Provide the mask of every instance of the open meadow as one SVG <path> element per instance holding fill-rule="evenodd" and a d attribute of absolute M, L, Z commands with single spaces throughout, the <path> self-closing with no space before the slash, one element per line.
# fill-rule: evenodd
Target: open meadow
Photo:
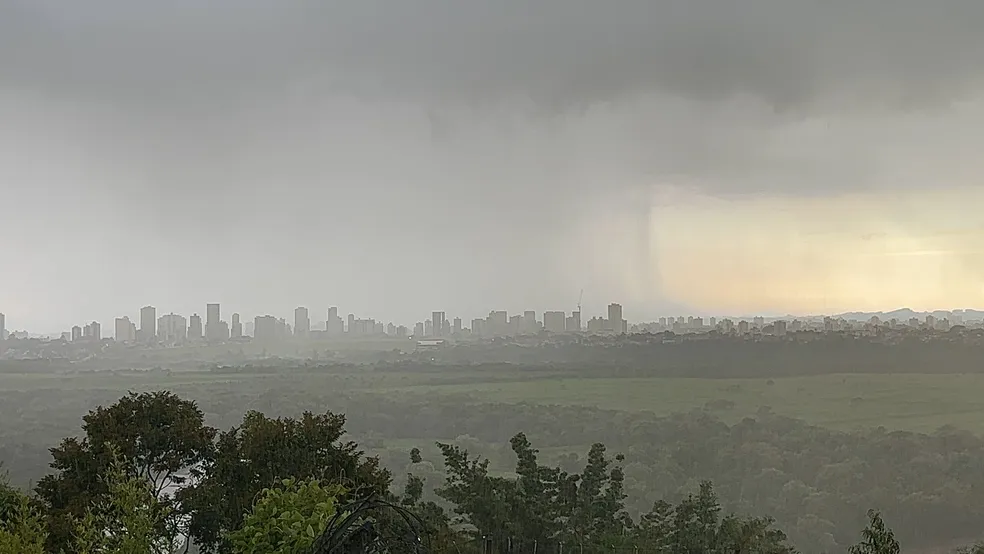
<path fill-rule="evenodd" d="M 163 389 L 191 392 L 205 388 L 249 395 L 267 389 L 290 386 L 323 391 L 326 399 L 339 392 L 376 394 L 407 401 L 445 401 L 473 404 L 491 403 L 578 406 L 664 415 L 704 408 L 730 424 L 768 407 L 775 413 L 839 431 L 883 426 L 891 430 L 930 432 L 947 425 L 984 435 L 984 374 L 837 374 L 820 376 L 732 379 L 647 377 L 631 378 L 579 377 L 568 372 L 555 372 L 523 368 L 482 372 L 465 367 L 437 367 L 424 370 L 373 370 L 356 367 L 333 371 L 302 369 L 287 373 L 194 371 L 86 372 L 76 373 L 0 374 L 0 394 L 84 391 L 126 392 Z"/>

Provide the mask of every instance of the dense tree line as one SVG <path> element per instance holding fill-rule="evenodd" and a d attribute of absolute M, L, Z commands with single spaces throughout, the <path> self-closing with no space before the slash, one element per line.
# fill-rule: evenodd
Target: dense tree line
<path fill-rule="evenodd" d="M 327 410 L 348 415 L 343 429 L 393 474 L 391 486 L 402 488 L 408 471 L 427 478 L 423 496 L 449 510 L 451 506 L 432 490 L 446 477 L 440 449 L 433 445 L 434 438 L 489 459 L 492 474 L 512 471 L 516 460 L 508 441 L 521 431 L 542 450 L 541 462 L 578 474 L 589 460 L 585 454 L 595 442 L 626 455 L 623 465 L 626 510 L 636 521 L 661 499 L 678 505 L 705 480 L 714 482 L 723 510 L 749 517 L 773 516 L 792 542 L 803 552 L 842 552 L 852 543 L 869 507 L 878 505 L 897 526 L 900 541 L 915 547 L 932 547 L 980 538 L 984 523 L 984 475 L 977 469 L 984 456 L 984 439 L 947 427 L 931 434 L 870 430 L 840 433 L 762 411 L 754 417 L 728 424 L 706 409 L 668 417 L 579 407 L 463 402 L 456 399 L 403 398 L 398 395 L 355 392 L 344 380 L 327 381 L 285 372 L 275 377 L 232 386 L 222 383 L 186 385 L 176 390 L 184 397 L 198 400 L 194 414 L 186 409 L 184 418 L 198 419 L 197 411 L 205 410 L 211 426 L 237 430 L 233 436 L 193 437 L 183 444 L 222 445 L 230 460 L 235 450 L 249 451 L 254 437 L 270 431 L 243 419 L 243 411 L 262 412 L 261 422 L 275 421 L 307 410 L 321 418 Z M 25 393 L 9 392 L 0 397 L 0 421 L 20 421 L 0 428 L 0 453 L 18 486 L 33 488 L 50 458 L 44 450 L 78 428 L 78 415 L 96 405 L 111 406 L 120 393 L 106 388 Z M 226 502 L 241 504 L 213 517 L 238 524 L 245 501 L 228 491 L 211 489 Z M 111 421 L 121 410 L 94 409 L 86 420 Z M 57 505 L 78 517 L 82 510 L 69 504 L 77 497 L 69 489 Z M 410 446 L 421 446 L 422 463 L 406 464 Z M 88 456 L 108 455 L 92 445 L 81 450 Z M 218 469 L 231 474 L 244 470 L 236 463 Z M 69 452 L 77 446 L 68 441 L 58 447 Z M 326 399 L 326 383 L 334 390 Z M 46 486 L 62 485 L 47 478 Z M 244 499 L 252 488 L 238 493 Z"/>
<path fill-rule="evenodd" d="M 658 499 L 638 518 L 631 517 L 626 507 L 626 459 L 621 455 L 610 456 L 602 443 L 591 444 L 579 472 L 545 464 L 525 433 L 516 433 L 509 442 L 515 465 L 510 475 L 492 473 L 489 460 L 451 443 L 438 443 L 446 476 L 435 492 L 440 502 L 424 501 L 422 477 L 408 474 L 402 492 L 392 486 L 392 475 L 345 436 L 345 417 L 331 412 L 273 419 L 255 411 L 246 414 L 239 425 L 221 433 L 207 426 L 198 405 L 168 392 L 131 393 L 110 406 L 97 408 L 83 418 L 83 436 L 67 438 L 51 450 L 53 473 L 41 480 L 31 496 L 0 485 L 0 553 L 167 554 L 175 548 L 177 536 L 188 533 L 205 553 L 310 553 L 350 501 L 370 497 L 385 498 L 421 521 L 420 537 L 428 552 L 586 552 L 644 552 L 674 554 L 783 554 L 795 551 L 769 518 L 725 515 L 710 482 L 704 482 L 677 503 Z M 877 513 L 869 513 L 870 523 L 852 552 L 886 554 L 898 552 L 898 544 Z M 412 552 L 405 547 L 367 541 L 361 552 Z M 394 517 L 366 517 L 363 527 L 394 525 Z M 410 452 L 412 464 L 423 463 L 419 449 Z"/>
<path fill-rule="evenodd" d="M 782 337 L 761 336 L 757 339 L 711 334 L 676 336 L 672 332 L 618 336 L 558 337 L 549 341 L 503 341 L 490 344 L 464 344 L 420 358 L 417 362 L 455 365 L 483 363 L 491 365 L 509 363 L 537 367 L 552 365 L 556 369 L 575 370 L 583 374 L 601 374 L 623 376 L 733 378 L 822 375 L 845 373 L 926 373 L 981 372 L 978 362 L 984 354 L 984 332 L 978 329 L 962 331 L 955 329 L 950 333 L 916 333 L 891 336 L 860 336 L 846 332 L 817 333 L 813 332 L 792 333 Z"/>

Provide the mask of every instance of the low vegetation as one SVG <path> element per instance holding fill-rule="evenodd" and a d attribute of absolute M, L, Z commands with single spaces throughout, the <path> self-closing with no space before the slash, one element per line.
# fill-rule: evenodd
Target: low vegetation
<path fill-rule="evenodd" d="M 514 463 L 511 474 L 495 474 L 488 459 L 451 442 L 436 443 L 443 462 L 443 481 L 433 490 L 434 501 L 424 499 L 424 477 L 410 473 L 400 493 L 378 458 L 366 455 L 355 442 L 345 439 L 345 416 L 330 412 L 272 419 L 254 410 L 246 414 L 239 425 L 221 434 L 207 426 L 197 404 L 166 391 L 128 394 L 109 407 L 98 407 L 83 418 L 83 437 L 69 437 L 52 450 L 52 473 L 40 482 L 31 498 L 7 486 L 0 488 L 0 553 L 45 552 L 160 554 L 171 552 L 179 536 L 186 533 L 205 553 L 311 553 L 353 499 L 383 497 L 421 523 L 415 532 L 428 552 L 604 552 L 781 554 L 795 552 L 785 533 L 769 516 L 745 516 L 726 512 L 709 480 L 700 482 L 680 500 L 658 499 L 634 518 L 625 502 L 630 496 L 627 459 L 623 454 L 610 455 L 603 442 L 591 444 L 577 471 L 546 463 L 525 433 L 514 434 L 508 444 Z M 850 547 L 852 553 L 897 554 L 898 543 L 877 512 L 870 511 L 860 542 Z M 382 541 L 384 527 L 400 524 L 396 517 L 363 518 L 359 528 L 372 535 L 359 543 L 359 552 L 415 552 L 417 547 Z M 693 425 L 697 421 L 681 419 L 696 448 L 721 449 Z M 759 423 L 749 421 L 742 427 L 708 423 L 733 435 L 757 435 Z M 857 486 L 846 472 L 834 476 L 843 488 Z M 410 466 L 426 464 L 419 450 L 410 450 Z M 779 419 L 771 423 L 794 431 L 793 421 Z M 164 494 L 170 484 L 180 485 L 177 495 Z M 808 466 L 813 456 L 804 451 L 799 462 Z M 828 435 L 814 437 L 815 442 L 837 440 Z"/>

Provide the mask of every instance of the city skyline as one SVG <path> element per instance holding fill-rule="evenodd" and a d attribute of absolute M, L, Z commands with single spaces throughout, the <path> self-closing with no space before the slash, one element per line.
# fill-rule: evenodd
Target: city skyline
<path fill-rule="evenodd" d="M 437 308 L 475 318 L 490 306 L 569 310 L 585 288 L 585 312 L 601 312 L 606 298 L 619 298 L 637 320 L 672 313 L 834 313 L 851 310 L 938 309 L 984 306 L 984 233 L 977 213 L 984 200 L 978 146 L 984 127 L 984 87 L 976 54 L 984 39 L 968 22 L 984 16 L 984 4 L 969 3 L 956 12 L 917 2 L 900 11 L 888 0 L 862 11 L 847 3 L 735 4 L 708 1 L 673 10 L 662 2 L 559 3 L 541 11 L 453 8 L 437 10 L 394 7 L 403 22 L 398 29 L 373 25 L 373 6 L 353 3 L 326 10 L 288 1 L 246 8 L 224 0 L 211 7 L 157 2 L 121 10 L 114 2 L 97 0 L 52 11 L 45 2 L 21 2 L 0 24 L 8 56 L 0 60 L 0 184 L 6 240 L 0 265 L 0 307 L 17 326 L 50 332 L 91 318 L 107 325 L 148 302 L 183 315 L 202 310 L 187 299 L 208 299 L 262 313 L 277 313 L 325 297 L 393 321 L 412 321 Z M 354 58 L 339 54 L 348 48 L 372 54 Z M 827 34 L 826 22 L 852 21 Z M 740 13 L 744 26 L 723 25 Z M 463 80 L 459 60 L 470 60 Z"/>
<path fill-rule="evenodd" d="M 505 323 L 516 317 L 533 317 L 539 328 L 554 331 L 576 329 L 591 331 L 592 320 L 606 321 L 615 316 L 623 321 L 623 332 L 634 326 L 666 325 L 666 321 L 693 319 L 710 321 L 713 328 L 715 321 L 782 321 L 804 320 L 821 321 L 827 318 L 846 318 L 860 321 L 886 314 L 898 313 L 901 320 L 908 320 L 914 316 L 943 318 L 952 313 L 958 321 L 984 319 L 984 311 L 971 308 L 916 310 L 907 307 L 890 310 L 802 314 L 735 314 L 679 313 L 632 320 L 623 316 L 624 307 L 618 303 L 609 303 L 602 312 L 591 314 L 581 313 L 576 306 L 573 310 L 492 310 L 477 318 L 466 318 L 443 311 L 432 311 L 425 317 L 401 323 L 385 319 L 377 319 L 370 314 L 347 313 L 335 306 L 320 311 L 326 318 L 319 320 L 318 311 L 299 305 L 284 315 L 267 313 L 244 317 L 239 311 L 229 313 L 228 320 L 221 317 L 221 303 L 205 303 L 204 319 L 197 310 L 187 314 L 158 312 L 156 306 L 148 305 L 136 310 L 137 317 L 134 321 L 127 315 L 116 316 L 107 324 L 94 320 L 69 326 L 63 330 L 42 332 L 22 327 L 11 327 L 5 313 L 0 311 L 0 333 L 27 332 L 32 336 L 52 337 L 65 336 L 89 337 L 92 333 L 109 338 L 120 336 L 129 341 L 145 340 L 145 327 L 152 329 L 154 337 L 201 339 L 212 340 L 251 336 L 254 326 L 261 319 L 269 318 L 266 324 L 286 326 L 294 337 L 298 322 L 305 321 L 302 336 L 311 332 L 348 333 L 352 324 L 372 324 L 393 329 L 404 327 L 409 335 L 419 334 L 418 329 L 428 336 L 433 336 L 433 330 L 439 320 L 445 335 L 452 331 L 473 330 L 476 320 L 502 316 Z M 211 328 L 207 323 L 210 315 L 213 323 Z M 269 332 L 283 334 L 282 330 Z"/>

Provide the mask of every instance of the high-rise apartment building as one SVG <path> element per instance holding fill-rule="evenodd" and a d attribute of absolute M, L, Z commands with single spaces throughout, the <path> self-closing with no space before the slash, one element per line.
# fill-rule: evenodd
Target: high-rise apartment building
<path fill-rule="evenodd" d="M 567 318 L 565 312 L 559 311 L 547 311 L 543 313 L 543 327 L 545 331 L 553 333 L 563 333 L 566 329 Z"/>
<path fill-rule="evenodd" d="M 476 318 L 471 321 L 471 333 L 476 336 L 482 336 L 485 332 L 486 320 L 481 318 Z"/>
<path fill-rule="evenodd" d="M 241 322 L 240 314 L 235 312 L 232 316 L 231 337 L 235 339 L 242 338 L 243 334 L 243 325 Z"/>
<path fill-rule="evenodd" d="M 463 331 L 463 326 L 461 317 L 456 317 L 453 321 L 452 333 L 456 335 L 460 335 Z"/>
<path fill-rule="evenodd" d="M 145 306 L 140 311 L 140 328 L 139 337 L 141 341 L 148 342 L 154 341 L 157 335 L 156 324 L 157 323 L 156 308 L 152 306 Z"/>
<path fill-rule="evenodd" d="M 158 321 L 157 335 L 159 340 L 166 343 L 173 344 L 181 343 L 187 341 L 188 331 L 187 321 L 185 317 L 172 313 L 160 317 Z"/>
<path fill-rule="evenodd" d="M 80 326 L 76 325 L 71 328 L 71 340 L 74 342 L 81 340 L 83 336 L 83 330 Z"/>
<path fill-rule="evenodd" d="M 529 333 L 536 333 L 540 330 L 540 326 L 537 320 L 535 311 L 529 310 L 524 311 L 522 323 L 522 332 Z"/>
<path fill-rule="evenodd" d="M 580 311 L 573 311 L 571 316 L 567 318 L 567 332 L 580 332 L 582 329 L 581 319 L 581 315 Z"/>
<path fill-rule="evenodd" d="M 338 316 L 338 307 L 330 307 L 328 310 L 326 322 L 326 333 L 330 336 L 335 336 L 343 334 L 344 330 L 344 321 Z"/>
<path fill-rule="evenodd" d="M 425 327 L 423 322 L 417 322 L 414 327 L 414 331 L 413 332 L 414 338 L 418 339 L 424 336 Z"/>
<path fill-rule="evenodd" d="M 6 340 L 7 336 L 5 317 L 4 313 L 0 313 L 0 340 Z"/>
<path fill-rule="evenodd" d="M 201 316 L 196 313 L 189 317 L 189 327 L 188 336 L 190 340 L 203 340 L 203 325 Z"/>
<path fill-rule="evenodd" d="M 493 336 L 500 335 L 504 335 L 508 333 L 508 315 L 506 311 L 490 311 L 485 324 L 485 332 Z"/>
<path fill-rule="evenodd" d="M 272 341 L 278 339 L 280 326 L 278 321 L 274 316 L 267 315 L 265 316 L 258 316 L 254 318 L 254 339 L 258 341 Z"/>
<path fill-rule="evenodd" d="M 220 315 L 220 304 L 216 303 L 208 303 L 206 307 L 205 336 L 206 340 L 211 341 L 216 341 L 221 340 L 221 331 L 220 324 L 221 320 Z"/>
<path fill-rule="evenodd" d="M 294 312 L 294 324 L 293 328 L 295 337 L 305 337 L 309 336 L 310 330 L 310 321 L 308 309 L 305 307 L 297 307 Z"/>
<path fill-rule="evenodd" d="M 431 324 L 431 328 L 433 331 L 432 336 L 444 336 L 444 324 L 446 316 L 444 311 L 435 311 L 432 313 Z"/>
<path fill-rule="evenodd" d="M 117 342 L 134 342 L 136 339 L 136 328 L 135 323 L 130 320 L 128 316 L 125 316 L 120 318 L 116 318 L 114 324 L 114 337 Z"/>
<path fill-rule="evenodd" d="M 617 333 L 626 333 L 627 322 L 622 318 L 622 305 L 615 303 L 611 303 L 608 307 L 608 330 Z"/>

